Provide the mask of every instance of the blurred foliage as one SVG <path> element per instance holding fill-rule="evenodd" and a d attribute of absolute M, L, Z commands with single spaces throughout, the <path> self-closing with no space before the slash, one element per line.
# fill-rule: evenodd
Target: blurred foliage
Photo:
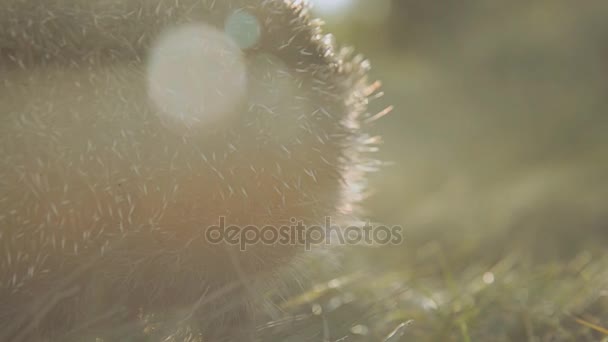
<path fill-rule="evenodd" d="M 405 245 L 380 248 L 350 247 L 343 250 L 341 271 L 329 270 L 309 285 L 313 289 L 284 309 L 292 318 L 259 328 L 268 341 L 608 341 L 608 197 L 608 77 L 608 1 L 539 0 L 442 2 L 419 0 L 353 0 L 352 8 L 327 16 L 328 31 L 335 32 L 339 41 L 354 45 L 373 61 L 373 77 L 383 81 L 386 96 L 372 103 L 372 110 L 379 111 L 391 103 L 397 110 L 370 128 L 386 142 L 377 157 L 388 164 L 372 178 L 365 208 L 368 216 L 379 223 L 403 225 L 407 232 Z"/>

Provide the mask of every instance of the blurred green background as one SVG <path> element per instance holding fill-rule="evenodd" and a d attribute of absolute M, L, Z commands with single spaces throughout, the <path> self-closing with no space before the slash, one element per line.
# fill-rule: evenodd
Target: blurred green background
<path fill-rule="evenodd" d="M 382 80 L 385 96 L 372 102 L 370 110 L 377 112 L 392 104 L 395 112 L 369 127 L 385 141 L 377 157 L 387 164 L 370 178 L 370 194 L 364 205 L 365 213 L 376 222 L 405 227 L 404 245 L 379 248 L 351 247 L 345 253 L 340 276 L 328 271 L 326 284 L 321 283 L 303 297 L 322 327 L 309 328 L 325 341 L 383 341 L 608 341 L 608 99 L 608 1 L 523 0 L 497 1 L 467 0 L 452 2 L 417 0 L 315 0 L 315 8 L 339 42 L 354 46 L 372 61 L 372 78 Z"/>

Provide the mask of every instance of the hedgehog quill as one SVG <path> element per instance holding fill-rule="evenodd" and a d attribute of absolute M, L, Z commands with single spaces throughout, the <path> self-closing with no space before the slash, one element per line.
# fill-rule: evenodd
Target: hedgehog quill
<path fill-rule="evenodd" d="M 139 334 L 160 341 L 255 341 L 250 324 L 256 309 L 249 298 L 260 292 L 255 289 L 304 252 L 299 245 L 257 245 L 247 251 L 205 241 L 203 231 L 223 217 L 234 225 L 280 225 L 295 220 L 314 225 L 329 216 L 338 220 L 354 220 L 366 172 L 378 164 L 365 153 L 376 140 L 365 134 L 364 123 L 379 118 L 366 112 L 368 98 L 378 91 L 378 83 L 367 82 L 369 63 L 351 49 L 337 47 L 331 35 L 322 34 L 320 21 L 311 18 L 305 1 L 264 0 L 100 1 L 67 0 L 63 1 L 5 0 L 0 15 L 0 108 L 0 341 L 111 341 Z M 157 317 L 154 324 L 147 324 L 148 317 Z"/>

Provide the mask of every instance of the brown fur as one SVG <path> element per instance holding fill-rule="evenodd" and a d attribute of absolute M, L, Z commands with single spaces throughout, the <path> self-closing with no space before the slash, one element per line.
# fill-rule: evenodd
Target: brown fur
<path fill-rule="evenodd" d="M 248 297 L 255 296 L 255 284 L 287 264 L 302 250 L 302 246 L 257 246 L 245 252 L 229 246 L 211 245 L 203 240 L 204 230 L 224 215 L 230 223 L 242 225 L 284 225 L 292 217 L 309 224 L 323 222 L 324 216 L 351 217 L 350 203 L 357 199 L 348 190 L 362 175 L 353 166 L 365 162 L 360 153 L 366 140 L 358 125 L 369 95 L 365 77 L 367 66 L 360 57 L 351 57 L 349 49 L 338 50 L 309 17 L 305 6 L 289 1 L 232 1 L 188 0 L 176 2 L 131 0 L 95 1 L 73 0 L 31 1 L 6 0 L 0 15 L 0 108 L 0 339 L 13 341 L 72 340 L 106 336 L 109 340 L 138 331 L 161 339 L 188 340 L 202 336 L 214 340 L 242 339 L 247 329 Z M 205 23 L 221 29 L 226 16 L 236 10 L 245 10 L 255 15 L 262 26 L 260 42 L 242 52 L 248 67 L 248 96 L 238 104 L 229 121 L 180 132 L 168 128 L 146 96 L 145 69 L 150 48 L 162 32 L 181 23 Z M 274 77 L 256 76 L 252 60 L 269 54 L 286 65 L 289 82 L 298 86 L 295 97 L 278 99 L 272 108 L 254 105 L 256 90 L 279 86 Z M 290 129 L 289 137 L 280 137 L 283 129 Z"/>

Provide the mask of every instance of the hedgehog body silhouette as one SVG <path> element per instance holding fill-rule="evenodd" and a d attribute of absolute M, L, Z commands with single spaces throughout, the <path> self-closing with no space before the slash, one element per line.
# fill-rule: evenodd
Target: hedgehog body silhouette
<path fill-rule="evenodd" d="M 142 312 L 182 318 L 187 333 L 173 335 L 173 341 L 201 336 L 216 341 L 235 339 L 230 331 L 248 316 L 246 288 L 292 262 L 304 249 L 296 244 L 257 244 L 243 251 L 236 246 L 208 243 L 204 231 L 224 217 L 228 223 L 240 226 L 278 226 L 298 221 L 308 224 L 322 223 L 325 217 L 352 218 L 367 160 L 364 153 L 370 141 L 361 128 L 368 98 L 377 88 L 366 81 L 367 61 L 346 48 L 338 49 L 329 35 L 322 35 L 319 21 L 311 19 L 303 1 L 205 0 L 160 1 L 119 0 L 92 2 L 81 0 L 60 1 L 6 0 L 0 15 L 0 108 L 0 339 L 13 341 L 82 340 L 83 336 L 100 336 L 142 319 Z M 162 331 L 157 335 L 167 339 L 174 333 Z"/>

